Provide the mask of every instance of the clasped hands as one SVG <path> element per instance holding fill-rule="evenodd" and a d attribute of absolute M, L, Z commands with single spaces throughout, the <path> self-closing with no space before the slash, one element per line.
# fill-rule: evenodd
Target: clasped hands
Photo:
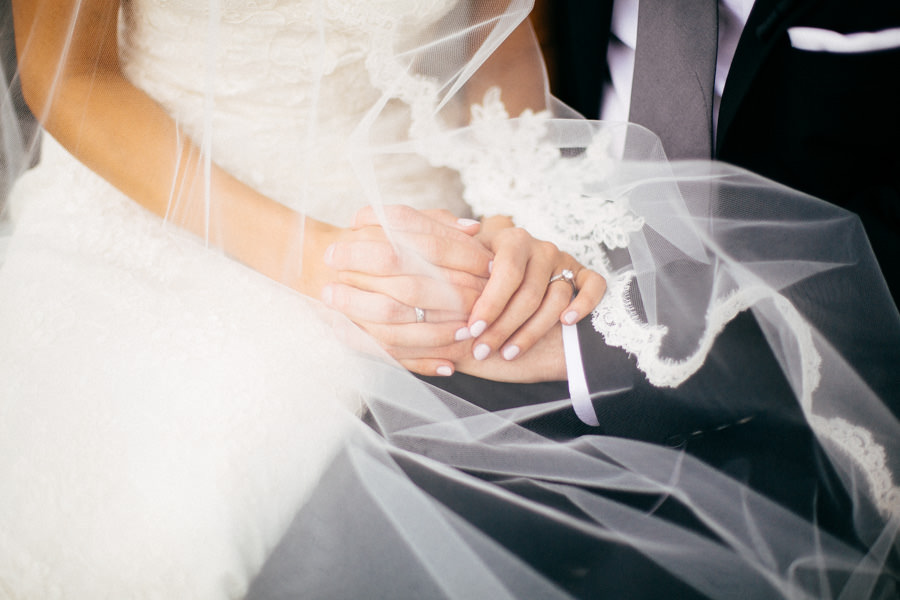
<path fill-rule="evenodd" d="M 526 382 L 566 378 L 561 341 L 561 323 L 574 324 L 591 312 L 606 291 L 604 278 L 583 266 L 551 243 L 535 239 L 506 217 L 490 217 L 481 222 L 458 218 L 446 210 L 418 210 L 405 206 L 383 206 L 384 229 L 374 208 L 367 207 L 358 212 L 351 228 L 344 230 L 325 252 L 324 264 L 334 271 L 334 277 L 322 290 L 322 300 L 357 323 L 406 369 L 424 375 L 451 375 L 455 370 L 495 380 Z M 574 287 L 558 276 L 566 269 L 574 273 Z"/>

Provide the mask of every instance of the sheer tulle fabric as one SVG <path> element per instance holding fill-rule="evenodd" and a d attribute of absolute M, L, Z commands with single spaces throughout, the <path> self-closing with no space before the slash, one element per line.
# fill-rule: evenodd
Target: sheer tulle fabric
<path fill-rule="evenodd" d="M 537 237 L 552 241 L 607 278 L 610 290 L 592 317 L 598 336 L 631 354 L 650 385 L 675 388 L 699 376 L 719 333 L 740 313 L 752 311 L 793 395 L 785 400 L 818 439 L 848 502 L 847 535 L 837 535 L 681 449 L 596 433 L 561 441 L 532 431 L 528 424 L 552 411 L 571 410 L 565 398 L 492 413 L 414 378 L 386 357 L 351 323 L 217 252 L 216 197 L 189 206 L 175 182 L 165 220 L 144 211 L 45 134 L 41 140 L 17 113 L 14 61 L 4 62 L 10 84 L 2 109 L 4 205 L 0 261 L 0 595 L 13 598 L 80 597 L 598 597 L 626 593 L 610 584 L 635 563 L 634 590 L 658 577 L 659 596 L 685 589 L 710 597 L 889 598 L 897 588 L 900 448 L 895 367 L 900 321 L 858 221 L 851 214 L 733 167 L 705 162 L 668 163 L 652 133 L 630 125 L 583 121 L 548 96 L 545 110 L 520 113 L 509 101 L 521 86 L 545 85 L 539 54 L 528 48 L 531 77 L 491 67 L 491 56 L 530 11 L 530 2 L 279 0 L 127 0 L 119 13 L 120 58 L 127 77 L 166 109 L 180 127 L 172 155 L 190 139 L 212 163 L 301 214 L 345 226 L 361 206 L 401 203 L 468 214 L 508 214 Z M 690 400 L 691 410 L 754 414 L 756 393 L 713 378 Z M 284 271 L 302 270 L 302 220 L 298 220 L 297 243 L 284 257 Z M 200 216 L 201 238 L 181 229 Z M 619 394 L 620 379 L 610 371 L 608 391 Z M 2 29 L 10 53 L 12 27 Z"/>

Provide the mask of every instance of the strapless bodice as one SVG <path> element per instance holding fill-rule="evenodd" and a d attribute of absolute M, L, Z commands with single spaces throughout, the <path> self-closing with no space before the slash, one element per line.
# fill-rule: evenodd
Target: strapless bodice
<path fill-rule="evenodd" d="M 408 102 L 397 99 L 388 87 L 406 72 L 395 58 L 400 48 L 412 42 L 401 32 L 420 32 L 433 25 L 453 7 L 457 0 L 380 0 L 363 2 L 339 0 L 127 0 L 123 5 L 120 28 L 120 52 L 127 77 L 164 106 L 196 143 L 207 145 L 214 161 L 262 192 L 299 210 L 331 222 L 345 223 L 360 206 L 380 199 L 426 207 L 448 207 L 465 212 L 451 174 L 442 171 L 438 178 L 421 158 L 404 155 L 374 159 L 380 185 L 380 198 L 355 182 L 360 161 L 370 160 L 367 150 L 373 140 L 393 142 L 405 139 L 410 125 Z"/>

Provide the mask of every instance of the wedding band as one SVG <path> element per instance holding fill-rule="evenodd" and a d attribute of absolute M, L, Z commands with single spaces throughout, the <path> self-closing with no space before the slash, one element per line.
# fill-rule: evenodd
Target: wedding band
<path fill-rule="evenodd" d="M 416 323 L 421 323 L 425 322 L 425 310 L 418 307 L 413 307 L 415 312 Z"/>
<path fill-rule="evenodd" d="M 551 277 L 548 284 L 558 281 L 564 281 L 570 285 L 572 289 L 572 294 L 573 296 L 577 294 L 578 290 L 575 283 L 575 275 L 572 270 L 568 269 L 563 269 L 561 273 L 558 274 Z"/>

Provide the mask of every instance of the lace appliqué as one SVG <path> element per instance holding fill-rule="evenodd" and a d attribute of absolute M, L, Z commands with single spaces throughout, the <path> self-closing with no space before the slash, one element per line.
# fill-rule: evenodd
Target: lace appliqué
<path fill-rule="evenodd" d="M 601 130 L 586 148 L 572 156 L 564 157 L 549 135 L 550 113 L 526 110 L 517 118 L 511 120 L 501 100 L 499 88 L 491 88 L 485 95 L 483 104 L 472 106 L 472 125 L 441 144 L 425 143 L 420 148 L 433 164 L 451 167 L 459 171 L 465 188 L 464 197 L 475 213 L 485 215 L 507 215 L 537 238 L 551 241 L 588 267 L 608 276 L 606 249 L 626 248 L 631 234 L 643 228 L 644 220 L 631 211 L 627 196 L 613 193 L 606 182 L 615 164 L 610 151 L 611 137 Z"/>

